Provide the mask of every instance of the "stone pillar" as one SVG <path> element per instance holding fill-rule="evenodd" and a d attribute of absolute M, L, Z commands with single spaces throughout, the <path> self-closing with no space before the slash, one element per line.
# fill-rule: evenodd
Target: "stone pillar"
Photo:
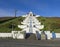
<path fill-rule="evenodd" d="M 51 40 L 51 36 L 50 33 L 51 35 L 50 31 L 44 31 L 47 36 L 48 41 L 50 38 Z"/>

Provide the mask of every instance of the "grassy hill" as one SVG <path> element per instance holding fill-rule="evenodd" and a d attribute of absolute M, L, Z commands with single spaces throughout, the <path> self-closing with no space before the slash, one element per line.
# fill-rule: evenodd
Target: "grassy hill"
<path fill-rule="evenodd" d="M 42 22 L 43 25 L 44 23 L 44 27 L 45 26 L 43 30 L 50 30 L 52 33 L 52 31 L 56 32 L 60 32 L 60 18 L 58 17 L 38 17 L 37 19 Z"/>
<path fill-rule="evenodd" d="M 12 18 L 8 18 L 4 17 L 6 18 L 0 18 L 0 32 L 11 32 L 13 30 L 11 29 L 16 30 L 23 30 L 19 28 L 16 26 L 22 23 L 21 22 L 26 18 L 20 17 Z M 56 17 L 38 17 L 37 19 L 41 22 L 43 22 L 41 23 L 45 25 L 44 29 L 41 30 L 50 30 L 52 33 L 52 31 L 56 32 L 60 32 L 60 18 Z M 3 19 L 5 20 L 2 20 Z"/>
<path fill-rule="evenodd" d="M 16 17 L 0 17 L 0 24 L 13 19 Z"/>
<path fill-rule="evenodd" d="M 11 19 L 4 22 L 0 23 L 0 32 L 11 32 L 13 30 L 22 30 L 16 26 L 22 23 L 20 22 L 22 22 L 24 18 L 20 17 L 16 17 L 16 18 Z M 0 20 L 1 20 L 1 19 L 0 18 Z"/>

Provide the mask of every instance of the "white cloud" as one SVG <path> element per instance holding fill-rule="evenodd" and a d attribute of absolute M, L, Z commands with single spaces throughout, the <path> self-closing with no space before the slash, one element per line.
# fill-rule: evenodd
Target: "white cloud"
<path fill-rule="evenodd" d="M 0 17 L 8 17 L 16 15 L 15 14 L 15 10 L 13 9 L 7 9 L 9 10 L 5 9 L 0 9 Z M 25 14 L 27 13 L 19 10 L 17 12 L 17 16 L 20 16 Z"/>
<path fill-rule="evenodd" d="M 25 14 L 26 14 L 26 12 L 20 11 L 18 9 L 17 14 L 17 16 L 21 16 Z"/>

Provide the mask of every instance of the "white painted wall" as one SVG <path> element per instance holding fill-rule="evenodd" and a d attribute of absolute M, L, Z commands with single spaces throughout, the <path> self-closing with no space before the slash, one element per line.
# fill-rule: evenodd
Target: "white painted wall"
<path fill-rule="evenodd" d="M 13 38 L 16 39 L 16 38 L 19 39 L 24 39 L 24 34 L 21 33 L 21 31 L 12 31 Z"/>
<path fill-rule="evenodd" d="M 44 27 L 44 25 L 40 25 L 38 26 L 39 25 L 35 26 L 39 29 L 43 29 Z"/>
<path fill-rule="evenodd" d="M 12 33 L 0 33 L 0 37 L 12 37 Z"/>
<path fill-rule="evenodd" d="M 60 33 L 54 33 L 56 34 L 56 38 L 60 38 Z"/>
<path fill-rule="evenodd" d="M 18 25 L 18 28 L 26 28 L 26 25 Z"/>
<path fill-rule="evenodd" d="M 13 31 L 10 33 L 0 33 L 0 37 L 4 38 L 5 37 L 11 37 L 15 39 L 15 38 L 20 39 L 24 39 L 24 34 L 20 33 L 20 31 Z M 16 34 L 14 33 L 17 32 Z"/>
<path fill-rule="evenodd" d="M 18 34 L 17 39 L 24 39 L 24 34 Z"/>
<path fill-rule="evenodd" d="M 0 37 L 13 37 L 15 40 L 15 38 L 20 39 L 24 39 L 24 37 L 25 39 L 24 34 L 20 33 L 20 31 L 14 31 L 11 33 L 0 33 Z M 47 35 L 47 39 L 51 39 L 52 37 L 52 33 L 49 32 L 51 31 L 45 31 L 45 32 Z M 60 33 L 54 33 L 56 34 L 56 38 L 60 38 Z M 19 32 L 16 34 L 14 34 L 14 32 Z M 40 35 L 42 31 L 39 31 Z M 36 34 L 36 32 L 33 33 Z M 27 31 L 26 33 L 28 33 Z M 18 36 L 15 36 L 16 35 Z"/>
<path fill-rule="evenodd" d="M 50 37 L 52 38 L 52 33 L 50 33 Z"/>
<path fill-rule="evenodd" d="M 50 31 L 44 31 L 47 36 L 47 39 L 51 39 L 51 35 Z"/>
<path fill-rule="evenodd" d="M 51 40 L 52 36 L 52 33 L 46 33 L 49 39 L 50 38 Z M 56 34 L 56 38 L 60 38 L 60 33 L 54 33 Z"/>

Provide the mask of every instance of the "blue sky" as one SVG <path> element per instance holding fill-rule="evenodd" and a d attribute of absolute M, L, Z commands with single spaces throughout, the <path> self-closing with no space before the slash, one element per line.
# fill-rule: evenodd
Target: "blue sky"
<path fill-rule="evenodd" d="M 7 16 L 14 16 L 14 11 L 17 10 L 17 16 L 23 15 L 29 12 L 30 11 L 31 11 L 35 14 L 43 16 L 52 17 L 50 16 L 55 17 L 60 17 L 60 0 L 0 0 L 0 17 Z"/>

